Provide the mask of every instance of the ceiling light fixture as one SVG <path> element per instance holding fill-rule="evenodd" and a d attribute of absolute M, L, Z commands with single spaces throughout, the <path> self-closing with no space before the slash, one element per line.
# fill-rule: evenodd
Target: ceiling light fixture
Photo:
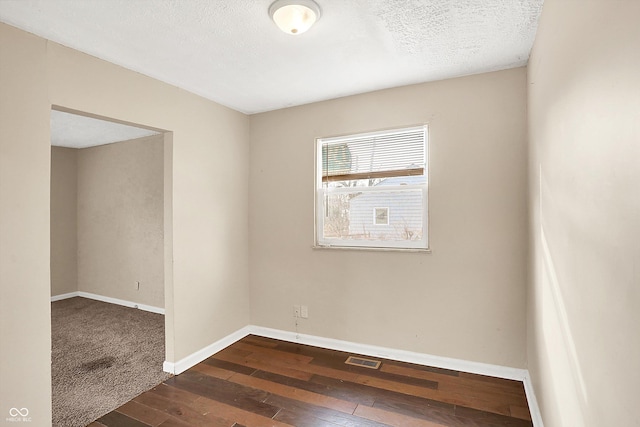
<path fill-rule="evenodd" d="M 301 34 L 308 30 L 320 17 L 321 13 L 319 5 L 314 0 L 276 0 L 269 8 L 269 14 L 278 27 L 284 32 L 288 34 L 295 35 Z"/>

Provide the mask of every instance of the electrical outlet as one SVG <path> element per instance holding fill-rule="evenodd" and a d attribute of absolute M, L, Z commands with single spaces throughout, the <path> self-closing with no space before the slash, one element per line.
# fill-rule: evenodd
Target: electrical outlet
<path fill-rule="evenodd" d="M 294 305 L 294 317 L 298 318 L 301 317 L 301 306 L 299 305 Z"/>
<path fill-rule="evenodd" d="M 140 282 L 138 281 L 135 282 L 136 290 L 138 290 L 139 292 L 140 288 Z"/>
<path fill-rule="evenodd" d="M 302 304 L 300 314 L 302 318 L 308 318 L 308 306 Z"/>

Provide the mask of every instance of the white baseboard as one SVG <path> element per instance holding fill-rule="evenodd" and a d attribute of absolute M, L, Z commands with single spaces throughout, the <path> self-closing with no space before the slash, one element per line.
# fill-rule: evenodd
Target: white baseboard
<path fill-rule="evenodd" d="M 533 385 L 528 370 L 526 376 L 523 382 L 527 399 L 534 427 L 544 427 L 543 424 L 542 416 L 535 394 Z"/>
<path fill-rule="evenodd" d="M 251 333 L 265 337 L 330 349 L 351 353 L 383 358 L 421 365 L 440 368 L 521 381 L 527 376 L 527 370 L 450 358 L 408 351 L 351 342 L 279 330 L 255 326 L 251 326 Z"/>
<path fill-rule="evenodd" d="M 52 296 L 51 298 L 51 302 L 53 302 L 79 296 L 79 292 L 77 291 L 69 293 Z"/>
<path fill-rule="evenodd" d="M 163 371 L 176 375 L 181 373 L 192 367 L 216 353 L 220 351 L 248 335 L 251 333 L 251 326 L 247 326 L 231 334 L 226 336 L 202 349 L 197 351 L 175 363 L 165 361 L 163 364 Z"/>
<path fill-rule="evenodd" d="M 100 295 L 81 291 L 78 291 L 50 297 L 52 302 L 74 297 L 82 297 L 132 308 L 136 308 L 145 311 L 161 314 L 165 315 L 165 309 L 148 305 L 133 302 L 110 297 Z"/>

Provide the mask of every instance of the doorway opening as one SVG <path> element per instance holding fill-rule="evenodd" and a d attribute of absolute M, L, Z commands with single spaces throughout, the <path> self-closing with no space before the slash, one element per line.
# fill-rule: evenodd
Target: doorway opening
<path fill-rule="evenodd" d="M 166 379 L 169 375 L 162 371 L 163 360 L 169 360 L 172 349 L 172 193 L 172 132 L 58 107 L 51 108 L 51 237 L 52 395 L 54 425 L 68 426 L 85 425 Z"/>

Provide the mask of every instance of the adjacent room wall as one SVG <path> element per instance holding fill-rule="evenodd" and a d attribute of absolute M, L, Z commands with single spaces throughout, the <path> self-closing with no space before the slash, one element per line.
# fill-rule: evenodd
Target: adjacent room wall
<path fill-rule="evenodd" d="M 526 70 L 522 68 L 376 92 L 260 114 L 251 116 L 250 239 L 252 324 L 326 337 L 512 367 L 525 367 L 525 307 L 527 231 L 526 190 Z M 326 249 L 312 249 L 314 242 L 314 138 L 412 125 L 428 122 L 430 129 L 430 254 Z M 309 305 L 309 318 L 294 322 L 293 304 Z"/>
<path fill-rule="evenodd" d="M 173 252 L 168 263 L 173 272 L 165 293 L 167 346 L 167 361 L 174 362 L 249 324 L 248 273 L 248 207 L 249 119 L 244 115 L 172 86 L 29 34 L 0 23 L 0 167 L 0 289 L 3 308 L 0 312 L 0 338 L 2 355 L 0 390 L 0 413 L 8 414 L 10 407 L 27 408 L 34 425 L 45 425 L 51 420 L 50 369 L 50 148 L 49 117 L 52 105 L 136 124 L 172 131 L 172 150 L 164 151 L 172 160 L 172 175 L 164 180 L 173 202 L 172 223 Z"/>
<path fill-rule="evenodd" d="M 77 207 L 78 229 L 78 290 L 91 293 L 157 307 L 164 308 L 163 197 L 163 135 L 148 137 L 78 150 L 78 203 Z M 141 282 L 138 290 L 135 282 Z"/>
<path fill-rule="evenodd" d="M 52 147 L 51 172 L 51 286 L 53 296 L 78 291 L 164 308 L 164 282 L 163 199 L 164 183 L 163 134 L 139 139 L 83 149 Z M 140 281 L 139 290 L 135 282 Z"/>
<path fill-rule="evenodd" d="M 55 296 L 78 291 L 77 230 L 77 150 L 69 148 L 51 146 L 51 222 L 51 295 Z"/>
<path fill-rule="evenodd" d="M 640 426 L 638 399 L 640 348 L 640 81 L 640 2 L 599 0 L 582 1 L 546 0 L 529 66 L 530 197 L 532 257 L 531 278 L 528 296 L 528 364 L 546 427 L 603 426 Z"/>

